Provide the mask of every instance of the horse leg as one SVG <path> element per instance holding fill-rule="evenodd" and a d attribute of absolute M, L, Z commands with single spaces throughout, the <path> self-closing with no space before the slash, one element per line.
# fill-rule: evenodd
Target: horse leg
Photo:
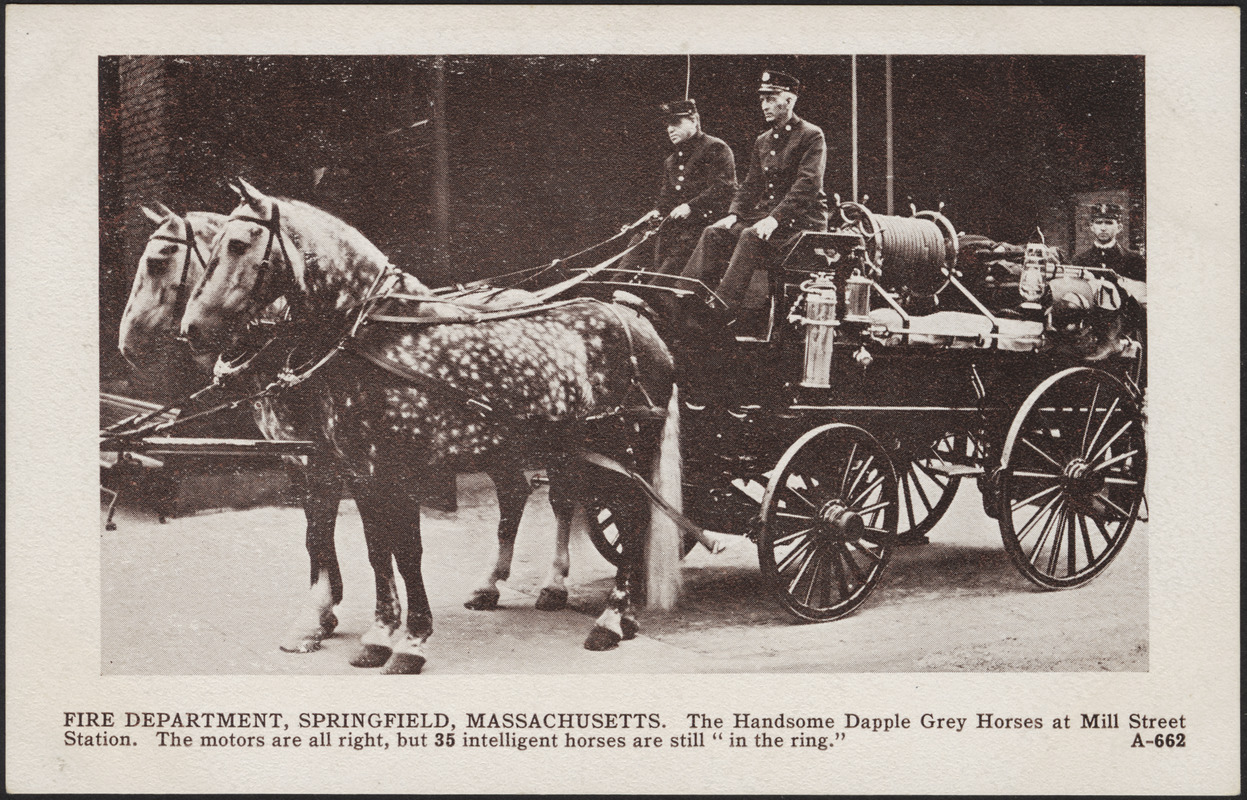
<path fill-rule="evenodd" d="M 639 628 L 631 609 L 631 585 L 627 576 L 630 570 L 621 567 L 617 573 L 615 586 L 608 597 L 606 607 L 595 623 L 584 643 L 585 648 L 592 651 L 601 651 L 613 649 L 623 640 L 635 638 Z"/>
<path fill-rule="evenodd" d="M 353 666 L 366 668 L 384 665 L 393 653 L 392 639 L 394 632 L 400 627 L 401 609 L 393 566 L 393 555 L 389 515 L 396 510 L 386 504 L 384 493 L 375 492 L 372 487 L 364 488 L 358 485 L 353 492 L 361 516 L 370 564 L 373 569 L 376 588 L 376 602 L 373 626 L 361 636 L 360 647 L 349 661 Z M 414 510 L 417 529 L 419 522 L 419 507 Z"/>
<path fill-rule="evenodd" d="M 343 585 L 334 542 L 334 535 L 342 485 L 336 471 L 325 459 L 312 456 L 306 469 L 293 467 L 291 473 L 297 472 L 297 486 L 301 489 L 306 522 L 306 544 L 310 567 L 310 588 L 305 605 L 291 625 L 280 646 L 284 652 L 309 653 L 320 649 L 321 641 L 332 634 L 339 622 L 332 610 L 343 598 Z"/>
<path fill-rule="evenodd" d="M 632 587 L 636 585 L 639 567 L 641 563 L 643 542 L 641 533 L 647 522 L 646 516 L 635 503 L 630 504 L 626 500 L 616 503 L 618 520 L 623 547 L 623 562 L 617 571 L 615 585 L 608 597 L 606 607 L 595 623 L 584 644 L 585 649 L 596 651 L 613 649 L 623 640 L 632 640 L 637 634 L 639 628 L 632 605 Z M 633 513 L 626 512 L 631 507 L 638 509 Z"/>
<path fill-rule="evenodd" d="M 382 674 L 419 674 L 427 660 L 422 648 L 432 632 L 432 615 L 423 581 L 422 570 L 422 546 L 420 525 L 419 502 L 405 491 L 403 483 L 390 483 L 388 502 L 390 510 L 390 540 L 395 562 L 406 588 L 407 600 L 407 612 L 403 626 L 394 641 L 393 652 L 382 670 Z"/>
<path fill-rule="evenodd" d="M 476 610 L 494 610 L 497 606 L 500 594 L 497 584 L 509 578 L 515 542 L 523 511 L 527 501 L 530 489 L 522 471 L 517 467 L 499 467 L 488 472 L 494 483 L 500 515 L 497 534 L 498 548 L 495 564 L 480 586 L 474 590 L 470 599 L 464 603 L 465 608 Z"/>
<path fill-rule="evenodd" d="M 551 471 L 552 478 L 549 490 L 549 500 L 553 510 L 556 522 L 556 546 L 554 558 L 536 604 L 537 610 L 552 611 L 561 610 L 567 606 L 568 592 L 565 582 L 570 570 L 570 558 L 569 547 L 572 522 L 576 507 L 575 501 L 564 489 L 562 480 Z"/>

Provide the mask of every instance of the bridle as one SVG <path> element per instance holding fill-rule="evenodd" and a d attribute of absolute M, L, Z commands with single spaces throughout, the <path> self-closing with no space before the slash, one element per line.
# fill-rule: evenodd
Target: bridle
<path fill-rule="evenodd" d="M 274 203 L 272 207 L 272 215 L 270 219 L 263 219 L 253 216 L 234 216 L 229 218 L 226 223 L 241 221 L 251 223 L 266 229 L 269 233 L 263 256 L 258 266 L 256 279 L 250 294 L 258 308 L 263 308 L 285 294 L 288 290 L 297 286 L 293 271 L 292 262 L 287 251 L 284 239 L 281 235 L 280 207 Z M 268 294 L 261 292 L 272 268 L 273 246 L 275 240 L 285 269 L 271 283 L 267 290 Z M 206 265 L 207 269 L 203 281 L 207 283 L 216 265 Z"/>
<path fill-rule="evenodd" d="M 188 300 L 187 289 L 187 283 L 192 256 L 197 257 L 206 271 L 207 262 L 198 248 L 194 229 L 192 224 L 188 218 L 182 218 L 186 231 L 185 239 L 164 235 L 158 232 L 151 235 L 147 241 L 164 241 L 185 246 L 186 250 L 174 302 L 174 317 L 180 317 L 184 310 Z"/>

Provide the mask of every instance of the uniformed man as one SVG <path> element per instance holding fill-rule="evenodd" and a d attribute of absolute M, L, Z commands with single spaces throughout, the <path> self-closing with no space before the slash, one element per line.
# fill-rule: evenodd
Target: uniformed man
<path fill-rule="evenodd" d="M 827 201 L 822 182 L 828 154 L 823 130 L 795 116 L 794 107 L 801 87 L 797 79 L 783 72 L 767 71 L 762 74 L 759 92 L 763 116 L 771 127 L 754 141 L 748 175 L 734 196 L 728 215 L 705 229 L 682 274 L 712 285 L 718 281 L 716 292 L 734 311 L 739 309 L 755 269 L 772 267 L 784 250 L 800 232 L 827 230 Z"/>
<path fill-rule="evenodd" d="M 734 157 L 730 147 L 722 140 L 704 133 L 694 99 L 665 102 L 660 109 L 673 150 L 664 163 L 662 184 L 655 210 L 665 219 L 658 233 L 628 253 L 620 262 L 620 269 L 655 271 L 677 275 L 684 267 L 704 227 L 724 214 L 737 186 Z"/>
<path fill-rule="evenodd" d="M 1120 276 L 1135 281 L 1146 281 L 1146 265 L 1143 255 L 1126 248 L 1117 241 L 1122 229 L 1121 221 L 1122 207 L 1113 203 L 1100 203 L 1092 205 L 1090 227 L 1093 237 L 1093 245 L 1075 256 L 1074 265 L 1111 270 Z"/>

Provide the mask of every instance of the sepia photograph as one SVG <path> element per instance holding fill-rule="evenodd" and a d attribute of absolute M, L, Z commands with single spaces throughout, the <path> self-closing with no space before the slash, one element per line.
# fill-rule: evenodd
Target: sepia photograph
<path fill-rule="evenodd" d="M 6 17 L 6 790 L 75 793 L 1235 794 L 1241 789 L 1239 464 L 1240 102 L 1237 8 L 758 6 L 7 6 Z"/>
<path fill-rule="evenodd" d="M 100 58 L 100 338 L 102 482 L 102 668 L 104 673 L 249 673 L 448 670 L 452 672 L 705 671 L 1146 671 L 1147 662 L 1145 61 L 1139 56 L 771 56 L 121 56 Z M 628 656 L 636 636 L 654 640 L 662 655 Z"/>

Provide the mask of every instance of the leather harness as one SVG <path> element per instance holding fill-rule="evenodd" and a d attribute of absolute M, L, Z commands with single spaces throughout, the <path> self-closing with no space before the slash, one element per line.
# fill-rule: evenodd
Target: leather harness
<path fill-rule="evenodd" d="M 589 298 L 577 298 L 552 302 L 548 300 L 496 310 L 483 306 L 433 294 L 417 295 L 389 291 L 389 278 L 400 272 L 388 264 L 379 274 L 365 297 L 346 311 L 356 313 L 354 322 L 327 354 L 309 368 L 297 373 L 285 370 L 276 383 L 288 387 L 303 382 L 340 352 L 350 353 L 372 365 L 424 389 L 453 397 L 482 415 L 499 414 L 487 397 L 455 386 L 445 379 L 415 371 L 360 342 L 357 336 L 361 326 L 367 322 L 407 325 L 471 324 L 532 316 L 577 303 L 600 302 Z M 251 294 L 264 306 L 297 286 L 291 261 L 281 234 L 280 207 L 274 203 L 271 217 L 267 220 L 252 216 L 238 216 L 231 219 L 256 224 L 268 230 L 269 235 Z M 622 406 L 591 418 L 596 419 L 624 412 L 650 418 L 665 416 L 665 410 L 655 404 L 640 379 L 640 368 L 631 327 L 617 308 L 610 304 L 602 303 L 622 325 L 628 345 L 631 370 L 629 392 L 638 390 L 644 402 L 644 408 Z M 468 313 L 457 317 L 430 315 L 401 315 L 377 313 L 377 305 L 390 300 L 451 305 Z M 284 270 L 267 287 L 273 297 L 267 297 L 261 292 L 272 268 L 274 239 L 281 254 Z M 204 281 L 211 277 L 212 266 L 205 275 Z M 285 287 L 278 281 L 286 279 Z"/>
<path fill-rule="evenodd" d="M 180 317 L 188 300 L 186 288 L 192 255 L 198 258 L 202 266 L 207 267 L 207 262 L 199 251 L 194 229 L 189 218 L 183 218 L 187 233 L 184 238 L 178 238 L 155 233 L 149 237 L 149 241 L 165 241 L 185 246 L 186 251 L 175 296 L 173 316 Z"/>

